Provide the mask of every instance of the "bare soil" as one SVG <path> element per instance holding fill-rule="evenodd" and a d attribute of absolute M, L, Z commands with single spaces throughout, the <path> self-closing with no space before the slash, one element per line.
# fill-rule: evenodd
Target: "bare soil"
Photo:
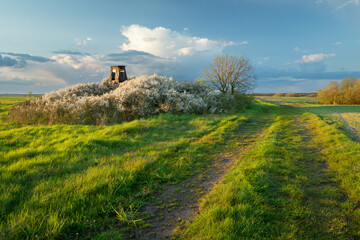
<path fill-rule="evenodd" d="M 142 210 L 142 214 L 147 214 L 149 218 L 146 223 L 146 228 L 137 229 L 125 238 L 130 239 L 176 239 L 176 232 L 184 229 L 200 210 L 199 205 L 200 199 L 204 198 L 212 189 L 216 185 L 220 182 L 225 174 L 230 171 L 233 165 L 252 147 L 253 143 L 261 133 L 261 128 L 256 126 L 257 122 L 251 122 L 247 124 L 254 125 L 249 129 L 245 128 L 236 132 L 237 136 L 237 140 L 240 144 L 234 149 L 226 149 L 226 152 L 219 154 L 210 162 L 209 166 L 200 173 L 176 185 L 167 185 L 163 191 L 156 197 L 154 202 L 148 205 Z"/>

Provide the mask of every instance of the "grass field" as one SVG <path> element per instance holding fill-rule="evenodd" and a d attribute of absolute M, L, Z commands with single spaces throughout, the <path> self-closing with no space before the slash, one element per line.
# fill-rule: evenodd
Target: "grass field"
<path fill-rule="evenodd" d="M 1 184 L 0 214 L 1 220 L 0 233 L 8 239 L 56 238 L 63 239 L 85 238 L 94 237 L 101 232 L 117 228 L 122 232 L 115 214 L 123 209 L 128 212 L 135 211 L 147 203 L 163 183 L 177 182 L 199 171 L 223 146 L 223 139 L 227 133 L 262 112 L 262 107 L 256 106 L 245 113 L 201 116 L 203 115 L 162 115 L 152 118 L 108 126 L 73 125 L 33 126 L 11 125 L 2 121 L 0 134 Z M 0 98 L 4 116 L 9 107 L 22 99 Z"/>
<path fill-rule="evenodd" d="M 281 97 L 263 96 L 256 97 L 264 101 L 272 103 L 277 105 L 294 106 L 301 106 L 301 107 L 305 105 L 317 105 L 319 104 L 316 98 L 308 97 Z"/>
<path fill-rule="evenodd" d="M 204 172 L 220 155 L 241 147 L 243 139 L 239 138 L 255 126 L 262 131 L 250 144 L 249 151 L 233 155 L 234 163 L 220 182 L 200 200 L 200 213 L 184 224 L 173 234 L 180 239 L 360 239 L 360 211 L 358 207 L 360 199 L 360 161 L 358 157 L 360 149 L 357 139 L 360 128 L 360 106 L 321 106 L 312 98 L 283 98 L 261 97 L 264 102 L 258 101 L 247 111 L 229 114 L 205 115 L 186 114 L 182 115 L 169 114 L 107 126 L 81 125 L 16 125 L 7 123 L 4 118 L 9 107 L 25 99 L 20 97 L 1 97 L 0 102 L 0 239 L 124 239 L 137 237 L 127 233 L 135 229 L 152 228 L 141 209 L 156 200 L 156 196 L 169 186 L 174 185 Z"/>

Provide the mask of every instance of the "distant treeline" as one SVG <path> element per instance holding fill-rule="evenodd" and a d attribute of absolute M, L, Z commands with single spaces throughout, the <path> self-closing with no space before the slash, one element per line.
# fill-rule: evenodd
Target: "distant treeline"
<path fill-rule="evenodd" d="M 28 93 L 26 94 L 0 94 L 0 97 L 15 97 L 30 96 L 28 95 L 33 96 L 41 96 L 45 94 L 38 94 Z"/>
<path fill-rule="evenodd" d="M 318 91 L 318 95 L 317 98 L 320 103 L 325 104 L 336 104 L 343 105 L 360 104 L 360 79 L 356 78 L 345 78 L 339 83 L 336 81 L 331 81 L 329 85 Z"/>

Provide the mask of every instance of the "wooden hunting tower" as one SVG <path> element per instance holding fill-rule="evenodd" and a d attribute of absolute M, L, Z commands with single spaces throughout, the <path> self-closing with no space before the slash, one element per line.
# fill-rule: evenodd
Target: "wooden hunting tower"
<path fill-rule="evenodd" d="M 127 76 L 125 68 L 125 66 L 111 66 L 110 80 L 116 82 L 120 83 L 125 81 L 127 80 Z"/>

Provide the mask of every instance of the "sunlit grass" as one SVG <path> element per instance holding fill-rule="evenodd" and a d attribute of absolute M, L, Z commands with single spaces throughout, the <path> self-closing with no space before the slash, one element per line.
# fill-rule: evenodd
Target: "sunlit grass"
<path fill-rule="evenodd" d="M 153 198 L 154 193 L 160 189 L 163 183 L 174 183 L 186 178 L 201 170 L 224 145 L 224 138 L 228 132 L 246 122 L 248 118 L 262 112 L 261 107 L 256 106 L 245 113 L 235 114 L 202 115 L 192 114 L 166 114 L 140 120 L 107 126 L 79 125 L 15 125 L 2 122 L 0 128 L 0 221 L 1 238 L 12 239 L 25 239 L 30 238 L 51 239 L 58 238 L 62 239 L 89 238 L 95 236 L 100 232 L 107 231 L 119 225 L 115 210 L 120 204 L 126 209 L 138 210 Z M 22 100 L 2 99 L 4 114 L 11 105 Z"/>
<path fill-rule="evenodd" d="M 240 159 L 235 169 L 225 177 L 223 181 L 203 200 L 201 212 L 181 235 L 182 239 L 357 239 L 360 235 L 360 215 L 357 206 L 360 195 L 358 178 L 359 160 L 356 155 L 360 150 L 359 144 L 355 143 L 334 125 L 329 125 L 314 114 L 305 113 L 301 110 L 286 108 L 280 110 L 272 125 L 257 142 L 255 147 L 250 152 Z"/>
<path fill-rule="evenodd" d="M 315 104 L 316 105 L 320 103 L 315 99 L 317 98 L 309 97 L 284 97 L 264 96 L 256 96 L 256 98 L 258 98 L 264 101 L 279 105 L 301 106 L 313 105 Z"/>
<path fill-rule="evenodd" d="M 0 239 L 123 239 L 124 230 L 147 223 L 138 214 L 144 206 L 152 200 L 156 192 L 161 190 L 164 184 L 175 184 L 203 170 L 218 154 L 242 144 L 235 139 L 239 129 L 248 128 L 249 122 L 257 122 L 257 127 L 266 129 L 246 155 L 239 155 L 238 164 L 210 194 L 201 203 L 201 213 L 180 236 L 186 239 L 348 239 L 360 238 L 360 213 L 357 206 L 360 199 L 359 171 L 360 167 L 358 156 L 360 149 L 359 144 L 351 139 L 345 124 L 359 130 L 360 106 L 341 106 L 319 105 L 308 99 L 292 98 L 288 101 L 284 98 L 280 101 L 258 102 L 248 111 L 229 114 L 204 115 L 190 114 L 168 114 L 107 126 L 81 125 L 26 125 L 10 124 L 1 119 L 0 127 Z M 2 118 L 6 116 L 8 108 L 25 98 L 0 98 Z M 280 107 L 273 104 L 303 106 L 299 108 Z"/>

